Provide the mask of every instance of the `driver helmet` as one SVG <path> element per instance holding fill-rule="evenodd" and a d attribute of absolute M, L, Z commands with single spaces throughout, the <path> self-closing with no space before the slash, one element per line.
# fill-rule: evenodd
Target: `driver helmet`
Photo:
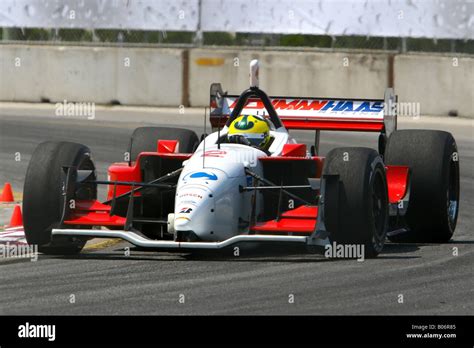
<path fill-rule="evenodd" d="M 232 142 L 232 137 L 244 137 L 251 145 L 259 148 L 264 149 L 268 146 L 271 138 L 269 133 L 270 129 L 268 122 L 263 118 L 259 116 L 249 115 L 241 115 L 234 120 L 231 124 L 229 128 L 228 135 L 228 139 Z"/>

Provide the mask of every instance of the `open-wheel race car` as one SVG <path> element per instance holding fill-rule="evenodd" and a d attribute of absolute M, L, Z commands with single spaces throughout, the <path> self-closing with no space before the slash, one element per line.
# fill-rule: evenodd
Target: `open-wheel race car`
<path fill-rule="evenodd" d="M 199 139 L 195 132 L 184 129 L 157 127 L 142 127 L 135 130 L 131 139 L 128 162 L 111 164 L 107 180 L 98 180 L 89 147 L 71 142 L 46 142 L 39 145 L 32 156 L 25 179 L 23 204 L 25 233 L 28 243 L 39 245 L 39 250 L 45 253 L 66 254 L 79 252 L 89 238 L 121 238 L 141 248 L 164 250 L 220 249 L 242 242 L 300 243 L 314 250 L 332 243 L 363 245 L 366 257 L 374 257 L 382 251 L 386 238 L 398 242 L 448 242 L 455 229 L 459 207 L 459 166 L 456 143 L 451 133 L 434 130 L 397 130 L 396 99 L 392 89 L 386 89 L 384 100 L 361 99 L 270 97 L 258 87 L 258 61 L 251 61 L 250 87 L 239 96 L 225 94 L 219 84 L 211 84 L 210 119 L 214 132 Z M 379 132 L 378 150 L 361 147 L 341 147 L 333 149 L 324 157 L 319 154 L 320 131 Z M 316 140 L 310 148 L 294 139 L 289 133 L 291 129 L 314 131 Z M 97 185 L 108 185 L 106 201 L 97 200 Z M 259 128 L 262 134 L 252 132 L 253 127 Z"/>

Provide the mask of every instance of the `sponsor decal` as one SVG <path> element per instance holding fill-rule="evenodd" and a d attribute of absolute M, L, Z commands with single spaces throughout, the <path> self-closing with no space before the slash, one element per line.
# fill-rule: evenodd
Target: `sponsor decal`
<path fill-rule="evenodd" d="M 188 174 L 183 177 L 183 180 L 195 179 L 212 180 L 214 181 L 219 179 L 218 178 L 217 175 L 211 172 L 195 172 Z"/>
<path fill-rule="evenodd" d="M 203 198 L 203 196 L 199 194 L 195 193 L 183 193 L 178 195 L 178 198 L 191 197 L 201 199 Z"/>
<path fill-rule="evenodd" d="M 248 120 L 248 115 L 244 115 L 242 119 L 238 122 L 235 124 L 235 128 L 241 130 L 248 130 L 253 128 L 254 126 L 254 122 Z"/>
<path fill-rule="evenodd" d="M 253 184 L 253 180 L 252 176 L 248 176 L 246 177 L 247 185 L 248 186 L 252 186 Z"/>
<path fill-rule="evenodd" d="M 290 120 L 300 119 L 310 121 L 313 119 L 335 119 L 343 121 L 360 120 L 371 120 L 381 122 L 383 119 L 385 104 L 382 100 L 351 100 L 329 99 L 296 98 L 273 98 L 271 103 L 283 122 Z M 261 100 L 256 98 L 250 98 L 242 110 L 240 114 L 257 114 L 266 110 Z M 228 116 L 237 105 L 238 98 L 234 97 L 226 97 L 223 101 L 222 107 L 214 109 L 217 112 L 211 112 L 211 118 L 218 112 Z"/>
<path fill-rule="evenodd" d="M 188 207 L 184 207 L 180 209 L 179 214 L 187 214 L 191 213 L 193 209 Z"/>
<path fill-rule="evenodd" d="M 197 201 L 189 200 L 180 200 L 180 203 L 183 204 L 195 205 L 195 207 L 198 203 Z"/>
<path fill-rule="evenodd" d="M 226 151 L 222 150 L 211 150 L 204 152 L 204 154 L 200 156 L 202 157 L 213 157 L 224 158 L 227 153 Z"/>
<path fill-rule="evenodd" d="M 347 112 L 369 112 L 378 113 L 383 110 L 383 102 L 379 101 L 363 101 L 341 100 L 328 100 L 306 99 L 272 99 L 271 102 L 276 110 L 281 110 L 324 111 Z M 244 109 L 257 109 L 255 110 L 265 109 L 263 102 L 259 99 L 250 98 L 247 103 Z M 228 98 L 227 101 L 231 103 L 229 107 L 231 110 L 237 105 L 238 98 L 234 99 Z"/>

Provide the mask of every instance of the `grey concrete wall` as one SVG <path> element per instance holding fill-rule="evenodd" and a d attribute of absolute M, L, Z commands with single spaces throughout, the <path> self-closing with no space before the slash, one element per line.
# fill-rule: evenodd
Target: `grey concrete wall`
<path fill-rule="evenodd" d="M 249 86 L 248 72 L 249 62 L 253 59 L 260 59 L 260 87 L 272 95 L 303 96 L 325 96 L 382 98 L 387 82 L 388 56 L 383 54 L 333 53 L 311 52 L 286 52 L 223 50 L 195 49 L 190 52 L 190 82 L 189 89 L 191 106 L 203 105 L 209 101 L 209 85 L 213 82 L 221 82 L 224 89 L 233 94 L 237 94 Z M 216 60 L 217 65 L 202 65 L 205 61 L 212 58 Z"/>
<path fill-rule="evenodd" d="M 66 100 L 71 101 L 85 101 L 99 103 L 109 103 L 113 100 L 119 100 L 122 104 L 139 105 L 174 106 L 182 104 L 182 88 L 183 72 L 182 51 L 170 49 L 91 47 L 6 45 L 0 45 L 0 101 L 16 101 L 37 102 L 44 98 L 54 102 Z"/>
<path fill-rule="evenodd" d="M 232 94 L 239 93 L 248 86 L 248 64 L 252 58 L 261 60 L 260 85 L 268 94 L 277 95 L 354 98 L 383 98 L 384 89 L 389 85 L 389 55 L 384 53 L 308 52 L 284 52 L 195 49 L 190 52 L 190 80 L 189 89 L 191 105 L 195 106 L 208 104 L 210 82 L 219 82 Z M 393 66 L 393 84 L 400 102 L 415 102 L 420 104 L 421 115 L 447 115 L 451 111 L 455 111 L 459 116 L 474 117 L 474 57 L 433 54 L 405 54 L 395 56 Z M 207 61 L 219 63 L 215 65 L 204 65 Z"/>
<path fill-rule="evenodd" d="M 244 50 L 239 48 L 199 49 L 189 49 L 189 59 L 183 59 L 185 51 L 180 49 L 55 46 L 0 45 L 0 101 L 16 101 L 37 102 L 44 98 L 54 102 L 66 100 L 71 101 L 86 101 L 106 104 L 116 100 L 125 105 L 176 106 L 188 103 L 192 106 L 203 106 L 209 103 L 209 85 L 213 82 L 220 82 L 229 93 L 237 94 L 248 87 L 248 64 L 251 59 L 259 59 L 261 63 L 260 80 L 261 86 L 268 94 L 275 95 L 360 98 L 382 98 L 385 89 L 389 82 L 390 59 L 388 53 L 364 52 L 352 52 L 278 51 Z M 447 115 L 449 111 L 455 111 L 461 116 L 474 117 L 474 57 L 427 54 L 395 55 L 393 67 L 394 86 L 400 102 L 419 102 L 423 115 Z M 131 66 L 125 66 L 128 58 Z"/>
<path fill-rule="evenodd" d="M 456 111 L 459 116 L 474 117 L 474 57 L 432 56 L 425 54 L 409 55 L 396 55 L 394 62 L 395 91 L 399 96 L 399 101 L 420 103 L 421 114 L 428 115 L 446 115 L 451 111 Z"/>

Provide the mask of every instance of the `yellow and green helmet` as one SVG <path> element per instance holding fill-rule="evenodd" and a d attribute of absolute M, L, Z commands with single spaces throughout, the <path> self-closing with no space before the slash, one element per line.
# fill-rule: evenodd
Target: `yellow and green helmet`
<path fill-rule="evenodd" d="M 245 137 L 251 145 L 262 148 L 266 148 L 270 140 L 270 133 L 269 135 L 270 128 L 266 120 L 258 116 L 250 115 L 241 115 L 234 120 L 231 124 L 229 128 L 228 135 L 230 137 L 238 135 Z"/>

